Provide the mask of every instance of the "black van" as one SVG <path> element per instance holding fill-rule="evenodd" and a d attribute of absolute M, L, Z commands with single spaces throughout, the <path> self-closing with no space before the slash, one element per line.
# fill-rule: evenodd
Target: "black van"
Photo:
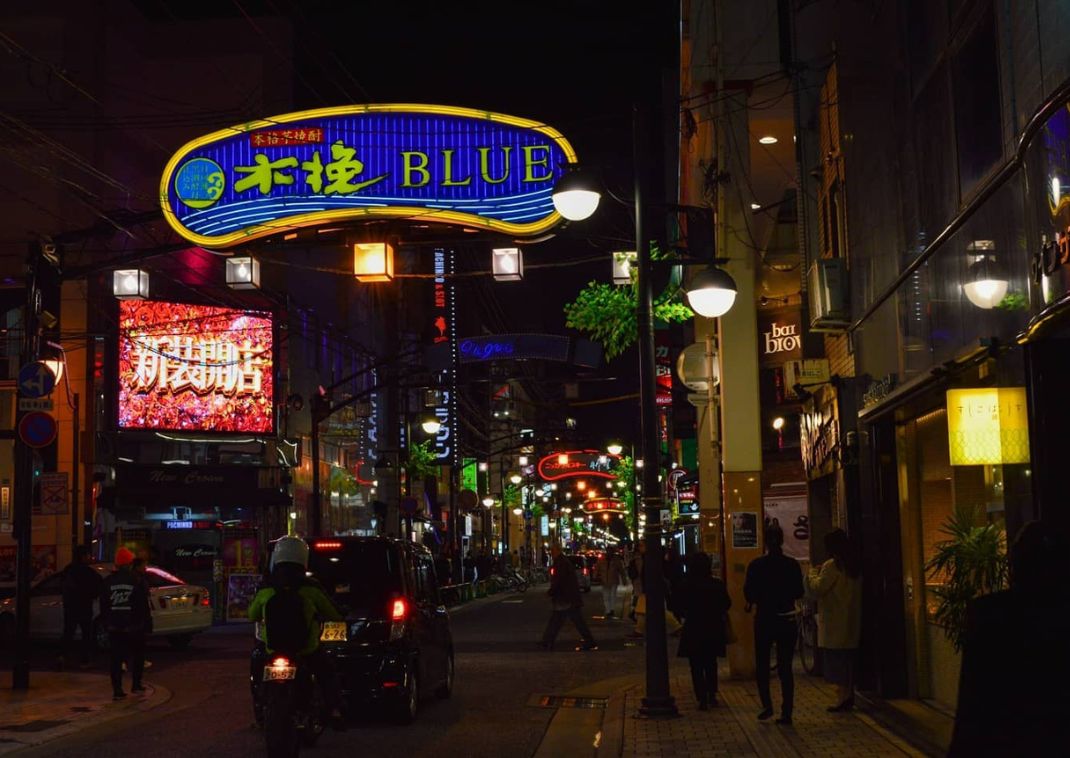
<path fill-rule="evenodd" d="M 424 546 L 389 538 L 333 537 L 308 539 L 310 549 L 309 573 L 326 591 L 346 620 L 345 641 L 323 641 L 324 650 L 334 659 L 347 709 L 353 714 L 365 704 L 383 704 L 400 720 L 408 724 L 415 717 L 420 699 L 432 694 L 440 698 L 450 698 L 454 676 L 454 651 L 448 612 L 440 597 L 432 555 Z"/>

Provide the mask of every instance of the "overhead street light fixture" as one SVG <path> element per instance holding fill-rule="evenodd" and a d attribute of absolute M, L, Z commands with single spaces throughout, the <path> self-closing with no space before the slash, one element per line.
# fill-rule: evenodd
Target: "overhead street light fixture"
<path fill-rule="evenodd" d="M 149 277 L 148 272 L 140 269 L 128 269 L 113 271 L 113 294 L 116 299 L 149 299 Z"/>
<path fill-rule="evenodd" d="M 617 442 L 613 442 L 607 446 L 607 452 L 611 454 L 616 456 L 621 454 L 623 450 L 623 445 Z"/>
<path fill-rule="evenodd" d="M 437 417 L 430 417 L 421 422 L 421 427 L 424 431 L 426 433 L 430 435 L 437 435 L 443 425 Z"/>
<path fill-rule="evenodd" d="M 514 473 L 510 477 L 510 482 L 515 485 L 519 485 L 523 480 L 522 476 Z"/>
<path fill-rule="evenodd" d="M 601 192 L 597 180 L 587 172 L 575 167 L 557 181 L 552 193 L 552 201 L 557 212 L 566 219 L 572 221 L 579 221 L 590 217 L 596 210 L 600 202 Z"/>
<path fill-rule="evenodd" d="M 732 307 L 738 291 L 737 285 L 729 274 L 721 269 L 711 266 L 693 277 L 687 288 L 687 297 L 690 307 L 702 317 L 713 318 L 722 316 Z"/>
<path fill-rule="evenodd" d="M 239 290 L 260 289 L 260 264 L 257 258 L 248 256 L 235 256 L 227 259 L 225 267 L 225 278 L 227 286 L 233 289 Z"/>

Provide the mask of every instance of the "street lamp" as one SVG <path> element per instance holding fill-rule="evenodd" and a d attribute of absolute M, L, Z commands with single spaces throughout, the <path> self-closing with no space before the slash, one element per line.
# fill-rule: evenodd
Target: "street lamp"
<path fill-rule="evenodd" d="M 613 442 L 607 446 L 607 452 L 612 455 L 616 456 L 620 455 L 623 451 L 623 445 L 617 442 Z"/>
<path fill-rule="evenodd" d="M 440 420 L 436 417 L 431 417 L 421 422 L 421 427 L 426 434 L 435 435 L 440 431 L 442 425 Z"/>
<path fill-rule="evenodd" d="M 519 485 L 523 480 L 522 476 L 514 473 L 510 477 L 510 482 L 515 485 Z"/>
<path fill-rule="evenodd" d="M 636 310 L 638 341 L 642 443 L 638 449 L 642 460 L 659 461 L 659 443 L 656 400 L 656 371 L 652 314 L 653 305 L 651 244 L 647 232 L 644 194 L 652 178 L 644 159 L 648 148 L 646 127 L 652 117 L 637 102 L 632 111 L 632 139 L 634 186 L 634 207 L 638 301 Z M 641 501 L 647 518 L 643 531 L 646 548 L 643 585 L 646 591 L 646 692 L 639 712 L 648 717 L 670 717 L 678 714 L 669 684 L 667 635 L 665 621 L 665 592 L 662 559 L 660 513 L 663 504 L 658 483 L 658 465 L 642 467 Z M 710 317 L 724 315 L 734 302 L 737 287 L 727 273 L 711 266 L 694 277 L 687 293 L 689 303 L 697 313 Z M 589 217 L 597 209 L 600 189 L 589 176 L 575 170 L 559 180 L 552 196 L 559 213 L 572 221 Z M 673 210 L 681 210 L 681 206 L 669 206 Z"/>

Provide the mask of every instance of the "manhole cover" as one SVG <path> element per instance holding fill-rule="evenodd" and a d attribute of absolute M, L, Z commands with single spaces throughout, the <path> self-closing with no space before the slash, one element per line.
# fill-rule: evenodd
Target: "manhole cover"
<path fill-rule="evenodd" d="M 555 695 L 546 695 L 536 694 L 531 697 L 528 704 L 535 707 L 548 708 L 572 708 L 595 709 L 607 707 L 608 698 L 571 697 Z"/>
<path fill-rule="evenodd" d="M 52 721 L 46 720 L 36 720 L 21 724 L 0 725 L 0 731 L 17 732 L 38 732 L 50 729 L 69 723 L 67 720 Z"/>

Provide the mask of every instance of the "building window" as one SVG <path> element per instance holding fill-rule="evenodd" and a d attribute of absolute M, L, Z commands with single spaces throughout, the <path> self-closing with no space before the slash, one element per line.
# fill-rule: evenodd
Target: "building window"
<path fill-rule="evenodd" d="M 952 53 L 951 66 L 960 189 L 964 195 L 977 185 L 999 161 L 1003 155 L 997 38 L 993 12 L 988 5 L 974 25 L 964 33 L 960 43 Z"/>

